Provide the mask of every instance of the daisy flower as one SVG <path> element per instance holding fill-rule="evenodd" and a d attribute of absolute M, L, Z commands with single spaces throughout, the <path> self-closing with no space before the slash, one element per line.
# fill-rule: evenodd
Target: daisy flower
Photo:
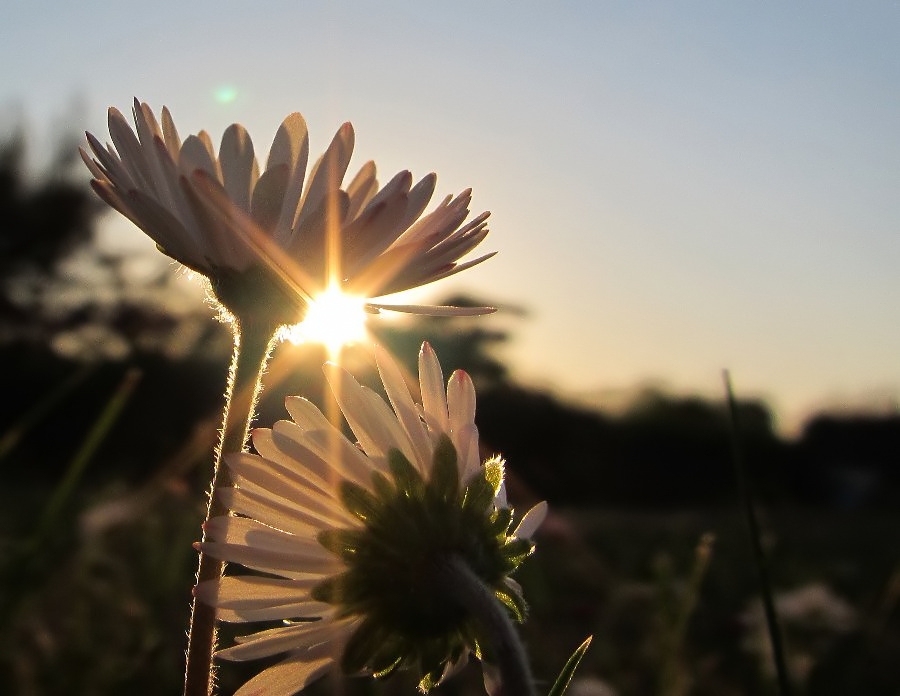
<path fill-rule="evenodd" d="M 461 599 L 447 568 L 460 567 L 515 619 L 523 620 L 525 609 L 520 586 L 509 576 L 533 549 L 531 537 L 546 515 L 546 503 L 537 504 L 513 527 L 513 512 L 506 503 L 502 459 L 480 460 L 473 385 L 466 372 L 455 371 L 444 388 L 441 366 L 427 342 L 418 356 L 422 404 L 415 403 L 398 366 L 380 349 L 377 354 L 378 369 L 391 406 L 336 365 L 327 366 L 327 379 L 358 444 L 352 444 L 307 400 L 292 396 L 285 402 L 292 419 L 252 433 L 257 454 L 242 453 L 225 456 L 235 486 L 221 491 L 233 514 L 209 520 L 202 552 L 265 574 L 230 575 L 197 585 L 197 598 L 218 608 L 218 619 L 231 622 L 282 621 L 280 626 L 237 638 L 236 644 L 216 653 L 223 660 L 249 660 L 283 654 L 285 658 L 248 681 L 237 694 L 291 695 L 334 668 L 346 673 L 385 676 L 398 669 L 414 669 L 424 692 L 461 667 L 472 653 L 485 662 L 486 680 L 491 677 L 492 648 L 471 608 Z"/>
<path fill-rule="evenodd" d="M 345 122 L 307 176 L 309 145 L 306 122 L 298 112 L 286 117 L 277 131 L 262 173 L 248 132 L 237 123 L 224 132 L 218 153 L 205 130 L 182 140 L 166 107 L 158 120 L 148 104 L 133 101 L 134 130 L 117 108 L 110 108 L 108 122 L 112 143 L 105 146 L 90 133 L 86 134 L 91 153 L 81 150 L 82 157 L 94 178 L 91 183 L 97 194 L 151 237 L 164 253 L 208 278 L 218 299 L 236 316 L 246 316 L 245 310 L 271 313 L 276 324 L 296 324 L 310 300 L 331 287 L 357 297 L 376 298 L 430 283 L 482 262 L 493 254 L 459 262 L 487 236 L 487 211 L 468 221 L 471 190 L 444 198 L 429 214 L 423 214 L 434 192 L 436 177 L 433 172 L 414 184 L 410 171 L 402 171 L 379 188 L 374 162 L 366 162 L 345 188 L 341 188 L 355 144 L 352 125 Z M 368 307 L 372 312 L 383 308 L 417 313 L 470 314 L 492 311 L 486 308 L 433 308 L 411 305 L 391 306 L 372 302 Z"/>

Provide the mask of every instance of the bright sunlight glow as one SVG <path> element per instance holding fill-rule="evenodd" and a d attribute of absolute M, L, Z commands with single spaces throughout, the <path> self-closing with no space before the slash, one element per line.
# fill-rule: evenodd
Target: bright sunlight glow
<path fill-rule="evenodd" d="M 337 286 L 332 286 L 314 298 L 308 309 L 306 317 L 301 323 L 287 329 L 285 337 L 293 343 L 313 342 L 323 344 L 333 356 L 338 354 L 344 345 L 365 339 L 365 323 L 367 314 L 364 308 L 364 299 L 345 294 Z"/>

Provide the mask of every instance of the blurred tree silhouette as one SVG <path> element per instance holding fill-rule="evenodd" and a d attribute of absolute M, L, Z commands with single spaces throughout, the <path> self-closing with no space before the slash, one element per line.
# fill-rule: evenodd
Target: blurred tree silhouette
<path fill-rule="evenodd" d="M 103 355 L 121 357 L 133 352 L 164 351 L 176 341 L 191 336 L 198 345 L 214 339 L 215 327 L 210 332 L 207 312 L 173 314 L 166 301 L 174 276 L 162 263 L 157 274 L 137 282 L 128 269 L 128 255 L 103 253 L 95 244 L 97 224 L 109 209 L 91 193 L 73 141 L 62 138 L 56 156 L 45 171 L 32 178 L 25 171 L 26 147 L 21 134 L 0 145 L 0 335 L 0 346 L 52 346 L 58 351 L 85 359 L 95 359 Z"/>
<path fill-rule="evenodd" d="M 24 163 L 25 147 L 23 137 L 19 135 L 0 146 L 0 264 L 0 310 L 4 318 L 0 340 L 9 341 L 25 326 L 33 326 L 33 322 L 40 322 L 47 314 L 47 292 L 50 280 L 59 276 L 60 264 L 93 238 L 94 224 L 102 209 L 86 193 L 84 188 L 68 177 L 67 159 L 61 156 L 49 175 L 42 176 L 36 185 L 30 185 L 25 181 Z"/>
<path fill-rule="evenodd" d="M 24 141 L 20 135 L 0 147 L 0 205 L 5 213 L 0 223 L 0 271 L 4 288 L 30 274 L 46 275 L 56 270 L 58 264 L 79 246 L 90 240 L 93 232 L 93 221 L 102 208 L 85 195 L 84 188 L 65 178 L 67 168 L 54 168 L 52 174 L 42 177 L 36 187 L 30 187 L 24 180 Z"/>

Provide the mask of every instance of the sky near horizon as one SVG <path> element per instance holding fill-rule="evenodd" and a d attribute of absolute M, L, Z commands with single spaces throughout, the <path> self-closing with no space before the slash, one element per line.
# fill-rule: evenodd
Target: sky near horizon
<path fill-rule="evenodd" d="M 650 383 L 716 397 L 721 391 L 721 369 L 729 368 L 739 393 L 767 398 L 788 429 L 812 408 L 867 402 L 898 410 L 900 382 L 900 2 L 845 3 L 591 2 L 276 2 L 107 3 L 7 0 L 0 9 L 0 115 L 25 118 L 33 141 L 48 141 L 61 123 L 106 138 L 106 107 L 129 111 L 133 95 L 157 109 L 168 104 L 182 135 L 205 128 L 216 142 L 231 121 L 247 125 L 259 155 L 266 152 L 280 120 L 291 111 L 302 111 L 310 127 L 311 153 L 322 152 L 341 122 L 352 120 L 356 131 L 355 167 L 374 158 L 384 182 L 400 169 L 439 173 L 436 197 L 473 187 L 473 214 L 489 208 L 491 233 L 482 248 L 501 252 L 495 259 L 435 286 L 418 299 L 436 300 L 457 289 L 530 310 L 525 320 L 503 316 L 473 320 L 513 328 L 516 339 L 504 353 L 522 379 L 602 402 L 611 393 Z"/>

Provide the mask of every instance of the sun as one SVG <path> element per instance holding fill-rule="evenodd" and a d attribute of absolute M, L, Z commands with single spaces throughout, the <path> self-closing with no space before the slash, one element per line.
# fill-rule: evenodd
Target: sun
<path fill-rule="evenodd" d="M 307 315 L 301 323 L 287 328 L 284 332 L 284 337 L 294 343 L 320 343 L 326 347 L 330 355 L 337 356 L 344 346 L 365 339 L 366 335 L 365 323 L 368 315 L 365 309 L 365 300 L 342 292 L 335 284 L 324 291 L 313 298 L 307 310 Z"/>

